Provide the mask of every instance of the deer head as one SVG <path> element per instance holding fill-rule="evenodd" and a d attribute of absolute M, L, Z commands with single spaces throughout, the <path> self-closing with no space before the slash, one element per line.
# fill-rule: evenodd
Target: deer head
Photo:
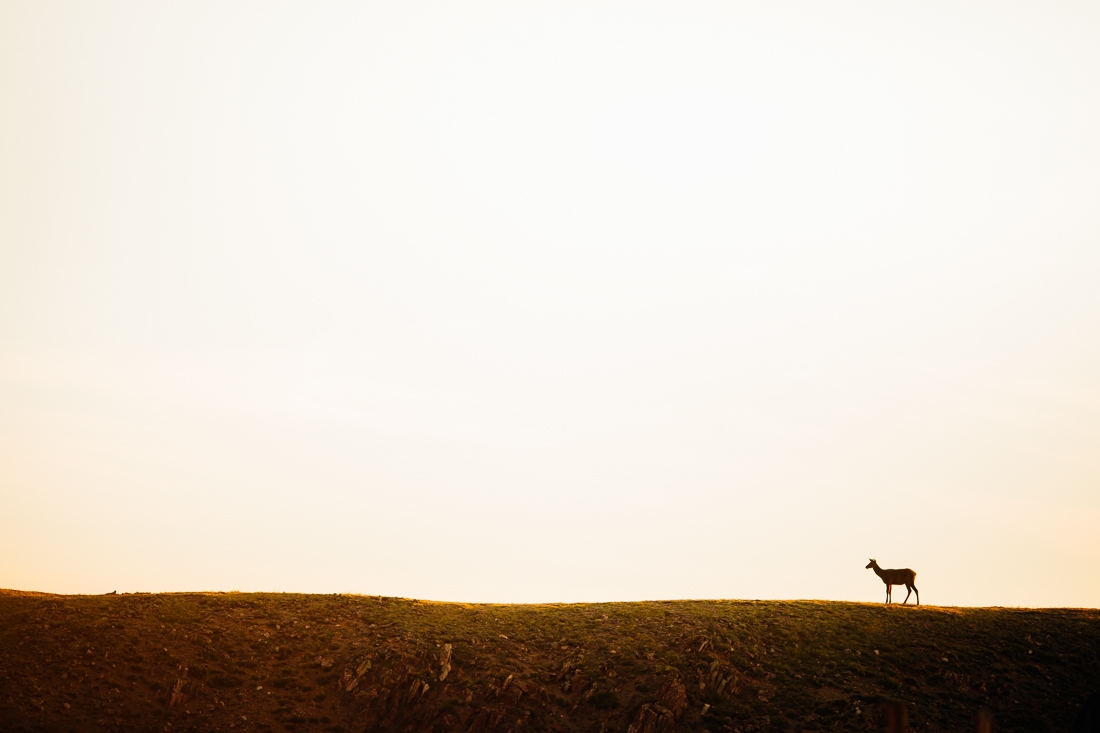
<path fill-rule="evenodd" d="M 869 564 L 865 566 L 865 569 L 870 569 L 876 566 L 877 566 L 877 561 L 874 559 L 870 559 L 870 560 Z"/>

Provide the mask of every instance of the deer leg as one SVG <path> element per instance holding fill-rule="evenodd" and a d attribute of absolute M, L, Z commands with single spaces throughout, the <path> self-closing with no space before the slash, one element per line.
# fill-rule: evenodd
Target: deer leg
<path fill-rule="evenodd" d="M 906 587 L 908 591 L 904 601 L 903 599 L 903 605 L 905 604 L 912 593 L 913 586 L 906 584 Z"/>
<path fill-rule="evenodd" d="M 913 585 L 913 589 L 916 593 L 916 605 L 919 605 L 919 590 L 915 587 L 917 586 Z"/>
<path fill-rule="evenodd" d="M 889 604 L 891 599 L 891 590 L 892 586 L 888 583 L 886 586 L 886 603 Z"/>

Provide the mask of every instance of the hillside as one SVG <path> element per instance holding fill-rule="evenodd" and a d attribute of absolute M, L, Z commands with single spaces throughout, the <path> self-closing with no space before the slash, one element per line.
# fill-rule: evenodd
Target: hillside
<path fill-rule="evenodd" d="M 1086 698 L 1100 687 L 1100 610 L 920 607 L 813 601 L 671 601 L 632 603 L 519 605 L 460 604 L 348 595 L 209 593 L 67 596 L 0 590 L 0 720 L 3 730 L 266 731 L 669 731 L 882 730 L 884 701 L 904 702 L 911 731 L 967 731 L 983 706 L 994 712 L 998 731 L 1066 731 Z"/>

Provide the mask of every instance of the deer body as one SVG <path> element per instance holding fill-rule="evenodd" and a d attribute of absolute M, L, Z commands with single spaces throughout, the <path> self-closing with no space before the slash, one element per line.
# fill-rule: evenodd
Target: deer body
<path fill-rule="evenodd" d="M 871 559 L 865 569 L 873 569 L 887 587 L 886 604 L 890 603 L 891 597 L 892 585 L 905 585 L 908 592 L 903 604 L 905 604 L 912 593 L 916 591 L 916 604 L 919 605 L 919 591 L 915 585 L 915 571 L 908 569 L 883 569 L 878 565 L 876 560 Z"/>

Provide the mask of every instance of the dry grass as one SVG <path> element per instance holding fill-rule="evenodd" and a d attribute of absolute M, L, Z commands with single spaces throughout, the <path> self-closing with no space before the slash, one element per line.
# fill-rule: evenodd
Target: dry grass
<path fill-rule="evenodd" d="M 127 730 L 394 731 L 541 730 L 621 731 L 667 708 L 677 730 L 881 730 L 884 701 L 905 703 L 911 730 L 964 731 L 982 707 L 994 712 L 998 731 L 1067 731 L 1081 702 L 1100 686 L 1100 610 L 905 607 L 833 602 L 677 601 L 636 603 L 513 605 L 452 604 L 367 596 L 215 593 L 62 596 L 0 590 L 0 717 L 4 730 Z M 449 674 L 440 682 L 445 644 L 452 648 Z"/>

